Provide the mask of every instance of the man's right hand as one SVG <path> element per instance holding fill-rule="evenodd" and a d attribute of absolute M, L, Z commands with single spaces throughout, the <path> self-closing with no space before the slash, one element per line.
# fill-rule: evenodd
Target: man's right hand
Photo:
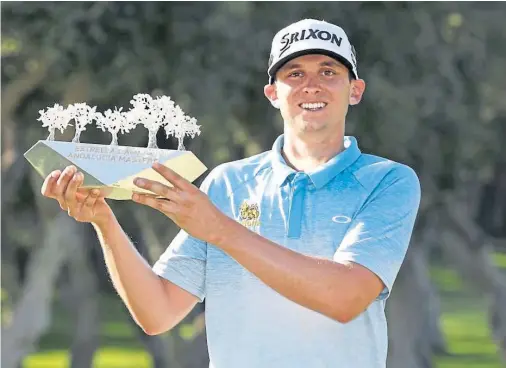
<path fill-rule="evenodd" d="M 83 182 L 84 176 L 81 172 L 78 172 L 74 166 L 68 166 L 62 172 L 59 170 L 54 171 L 47 176 L 41 188 L 41 192 L 45 197 L 56 199 L 63 210 L 67 211 L 69 215 L 78 221 L 92 223 L 100 225 L 107 223 L 110 219 L 114 217 L 112 210 L 106 202 L 103 193 L 98 189 L 85 189 L 80 187 Z"/>

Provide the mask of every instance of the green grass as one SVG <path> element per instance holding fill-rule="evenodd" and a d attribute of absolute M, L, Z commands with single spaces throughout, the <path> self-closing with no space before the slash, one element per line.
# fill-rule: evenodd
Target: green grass
<path fill-rule="evenodd" d="M 146 368 L 152 366 L 150 357 L 143 349 L 131 349 L 108 347 L 102 347 L 95 355 L 93 363 L 94 368 Z M 56 368 L 69 366 L 69 358 L 68 351 L 64 349 L 58 350 L 47 350 L 30 355 L 23 363 L 23 367 L 30 368 Z"/>
<path fill-rule="evenodd" d="M 489 333 L 485 314 L 473 309 L 471 310 L 460 310 L 452 312 L 445 312 L 442 317 L 442 325 L 447 339 L 450 356 L 436 358 L 437 368 L 449 368 L 453 367 L 470 368 L 474 368 L 481 367 L 485 368 L 501 367 L 496 345 L 492 343 Z"/>
<path fill-rule="evenodd" d="M 99 333 L 100 347 L 94 357 L 93 368 L 148 368 L 152 366 L 150 357 L 136 337 L 135 324 L 130 321 L 130 317 L 116 296 L 106 296 L 101 299 L 100 307 L 100 329 Z M 69 368 L 69 346 L 72 341 L 73 320 L 68 312 L 57 303 L 53 306 L 55 312 L 51 329 L 39 342 L 38 351 L 28 356 L 23 362 L 22 368 Z"/>
<path fill-rule="evenodd" d="M 464 289 L 463 283 L 460 277 L 454 270 L 446 268 L 440 267 L 432 267 L 430 276 L 434 284 L 436 284 L 439 291 L 444 294 L 458 293 L 462 293 Z"/>
<path fill-rule="evenodd" d="M 496 266 L 502 269 L 506 270 L 506 253 L 494 252 L 492 255 L 492 260 Z"/>
<path fill-rule="evenodd" d="M 498 350 L 490 337 L 487 321 L 487 301 L 475 291 L 468 289 L 456 272 L 448 268 L 440 267 L 431 267 L 431 278 L 441 294 L 442 325 L 448 345 L 448 355 L 434 357 L 435 368 L 501 368 Z M 135 328 L 124 308 L 116 296 L 104 297 L 101 304 L 100 347 L 94 358 L 93 368 L 152 368 L 151 359 L 137 338 Z M 58 317 L 53 319 L 52 329 L 40 340 L 38 351 L 25 358 L 22 368 L 65 368 L 69 366 L 68 348 L 72 339 L 72 318 L 56 304 L 55 313 Z M 496 264 L 506 269 L 506 255 L 497 253 L 493 258 Z M 180 337 L 187 338 L 192 334 L 191 325 L 180 325 Z"/>
<path fill-rule="evenodd" d="M 477 292 L 466 288 L 459 275 L 451 269 L 434 266 L 431 270 L 431 278 L 440 292 L 442 313 L 441 321 L 448 347 L 448 356 L 435 356 L 435 368 L 502 368 L 498 350 L 491 338 L 487 320 L 487 300 Z"/>

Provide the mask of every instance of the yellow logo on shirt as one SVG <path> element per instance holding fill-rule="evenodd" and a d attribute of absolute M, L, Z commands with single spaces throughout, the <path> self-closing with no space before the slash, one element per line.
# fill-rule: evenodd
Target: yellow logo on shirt
<path fill-rule="evenodd" d="M 248 227 L 255 227 L 260 225 L 260 221 L 259 219 L 260 213 L 258 204 L 254 203 L 249 203 L 245 200 L 240 207 L 240 217 L 239 221 L 243 226 Z"/>

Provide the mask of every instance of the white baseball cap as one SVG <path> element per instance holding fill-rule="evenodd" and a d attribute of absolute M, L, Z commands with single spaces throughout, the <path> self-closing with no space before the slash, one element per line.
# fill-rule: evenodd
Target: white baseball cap
<path fill-rule="evenodd" d="M 354 77 L 358 79 L 356 56 L 354 48 L 351 44 L 346 34 L 342 28 L 328 22 L 311 19 L 305 19 L 289 25 L 278 32 L 273 39 L 268 69 L 269 81 L 270 85 L 274 82 L 277 71 L 287 62 L 297 57 L 309 54 L 322 54 L 334 58 L 346 66 L 351 72 Z"/>

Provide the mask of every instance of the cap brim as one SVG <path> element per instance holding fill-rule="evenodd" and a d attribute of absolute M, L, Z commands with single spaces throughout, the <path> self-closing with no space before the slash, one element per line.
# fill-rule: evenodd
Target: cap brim
<path fill-rule="evenodd" d="M 276 73 L 288 62 L 293 59 L 302 56 L 310 54 L 319 54 L 328 56 L 335 59 L 340 62 L 347 67 L 354 77 L 356 79 L 358 79 L 358 75 L 356 74 L 352 65 L 348 60 L 339 54 L 325 49 L 320 49 L 317 48 L 313 49 L 306 49 L 295 52 L 279 60 L 275 63 L 269 67 L 268 71 L 269 77 L 269 84 L 274 83 Z"/>

